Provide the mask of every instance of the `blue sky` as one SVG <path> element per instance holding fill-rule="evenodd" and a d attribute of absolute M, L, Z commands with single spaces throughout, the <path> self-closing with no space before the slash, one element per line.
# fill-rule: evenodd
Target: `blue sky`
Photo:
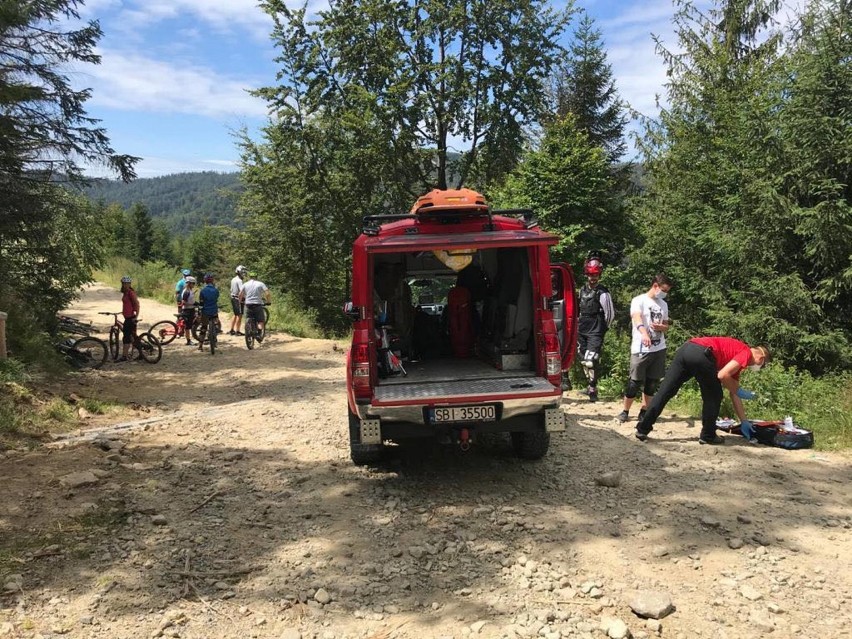
<path fill-rule="evenodd" d="M 232 132 L 244 126 L 255 132 L 266 122 L 266 105 L 248 94 L 247 90 L 275 83 L 274 48 L 270 40 L 271 19 L 256 6 L 256 0 L 87 0 L 81 12 L 85 19 L 98 19 L 105 34 L 98 46 L 102 64 L 73 70 L 75 84 L 93 88 L 93 98 L 86 104 L 90 115 L 101 119 L 117 152 L 143 157 L 137 168 L 140 178 L 185 171 L 237 170 L 238 153 Z M 671 18 L 674 11 L 671 0 L 650 0 L 640 3 L 625 0 L 587 0 L 579 5 L 594 17 L 603 34 L 620 93 L 633 108 L 648 116 L 655 113 L 655 94 L 662 93 L 665 74 L 661 61 L 655 54 L 652 32 L 673 45 Z"/>

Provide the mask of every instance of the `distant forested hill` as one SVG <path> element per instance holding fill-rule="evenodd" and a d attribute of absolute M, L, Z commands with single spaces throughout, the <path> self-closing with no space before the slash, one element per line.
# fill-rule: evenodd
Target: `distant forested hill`
<path fill-rule="evenodd" d="M 127 210 L 138 201 L 144 204 L 153 218 L 162 220 L 172 232 L 184 233 L 204 223 L 216 225 L 236 226 L 236 204 L 238 195 L 242 190 L 237 173 L 196 172 L 176 174 L 152 178 L 140 178 L 128 184 L 112 180 L 97 180 L 84 192 L 93 200 L 119 204 Z"/>

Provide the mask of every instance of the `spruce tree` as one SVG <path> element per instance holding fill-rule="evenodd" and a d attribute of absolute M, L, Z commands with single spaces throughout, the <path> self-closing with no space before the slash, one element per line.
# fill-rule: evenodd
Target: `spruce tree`
<path fill-rule="evenodd" d="M 587 133 L 590 143 L 604 148 L 610 163 L 616 163 L 625 153 L 624 131 L 627 121 L 624 104 L 617 91 L 611 66 L 608 62 L 601 31 L 596 27 L 593 19 L 586 14 L 579 23 L 565 61 L 556 76 L 556 80 L 551 88 L 553 108 L 558 118 L 563 118 L 569 113 L 573 115 L 579 128 Z"/>

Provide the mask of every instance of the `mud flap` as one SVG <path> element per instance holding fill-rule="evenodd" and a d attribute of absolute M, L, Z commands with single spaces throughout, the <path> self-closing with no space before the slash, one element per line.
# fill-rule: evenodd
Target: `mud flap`
<path fill-rule="evenodd" d="M 560 408 L 553 408 L 549 409 L 545 409 L 545 432 L 560 432 L 565 430 L 565 416 Z"/>
<path fill-rule="evenodd" d="M 375 419 L 371 420 L 361 420 L 360 425 L 360 443 L 366 445 L 382 443 L 380 423 L 380 420 Z"/>

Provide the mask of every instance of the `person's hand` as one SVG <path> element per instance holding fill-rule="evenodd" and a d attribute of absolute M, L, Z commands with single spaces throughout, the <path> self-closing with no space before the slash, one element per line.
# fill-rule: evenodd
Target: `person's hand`
<path fill-rule="evenodd" d="M 736 394 L 740 399 L 745 400 L 749 400 L 754 399 L 755 393 L 741 387 L 737 390 Z"/>
<path fill-rule="evenodd" d="M 755 435 L 755 428 L 752 421 L 746 419 L 741 421 L 740 426 L 740 430 L 743 437 L 749 440 L 753 439 Z"/>
<path fill-rule="evenodd" d="M 652 323 L 651 328 L 656 331 L 663 332 L 667 331 L 668 329 L 668 324 L 664 323 Z"/>
<path fill-rule="evenodd" d="M 649 335 L 645 334 L 642 338 L 642 344 L 646 347 L 650 347 L 651 345 L 651 339 Z"/>

